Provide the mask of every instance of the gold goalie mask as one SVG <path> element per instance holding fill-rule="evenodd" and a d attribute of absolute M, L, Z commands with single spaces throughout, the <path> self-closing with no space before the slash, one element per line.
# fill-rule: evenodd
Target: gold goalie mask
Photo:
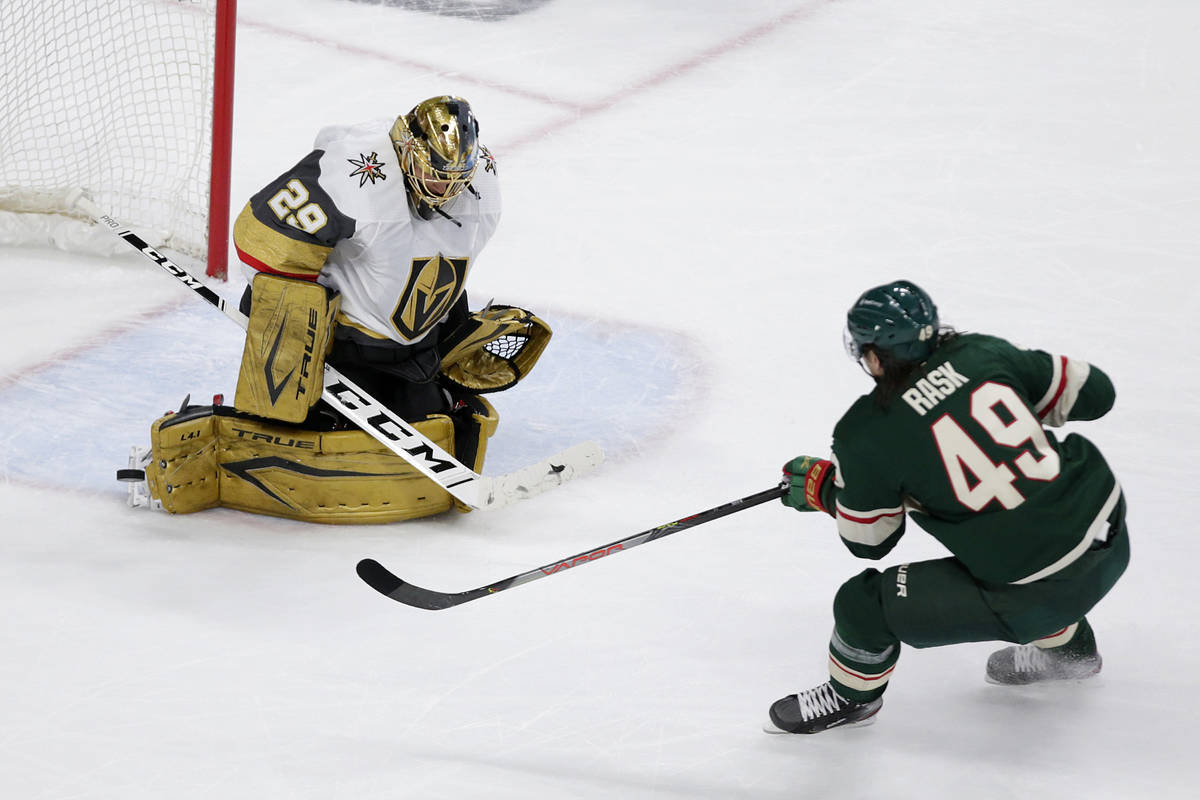
<path fill-rule="evenodd" d="M 467 101 L 453 96 L 439 96 L 422 101 L 409 112 L 397 118 L 390 132 L 414 205 L 436 209 L 461 194 L 474 177 L 480 149 L 477 138 L 479 126 Z"/>

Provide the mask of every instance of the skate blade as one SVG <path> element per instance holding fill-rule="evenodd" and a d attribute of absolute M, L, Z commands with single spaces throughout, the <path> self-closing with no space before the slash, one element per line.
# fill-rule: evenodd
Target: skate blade
<path fill-rule="evenodd" d="M 841 729 L 845 729 L 869 726 L 875 723 L 877 717 L 878 711 L 870 716 L 858 721 L 842 723 L 814 733 L 821 733 Z M 813 735 L 801 733 L 793 734 L 791 732 L 779 729 L 769 718 L 762 726 L 762 730 L 766 733 L 774 735 Z"/>
<path fill-rule="evenodd" d="M 150 448 L 142 448 L 135 445 L 131 449 L 127 468 L 123 470 L 118 470 L 118 480 L 127 483 L 127 506 L 131 508 L 145 508 L 156 511 L 162 510 L 161 501 L 152 497 L 145 476 L 145 468 L 149 461 L 151 453 Z"/>
<path fill-rule="evenodd" d="M 1080 682 L 1094 678 L 1100 674 L 1102 668 L 1098 665 L 1095 669 L 1085 674 L 1046 678 L 1042 678 L 1020 681 L 1004 681 L 997 679 L 990 675 L 985 674 L 985 682 L 991 685 L 1000 686 L 1031 686 L 1060 684 L 1074 682 Z"/>

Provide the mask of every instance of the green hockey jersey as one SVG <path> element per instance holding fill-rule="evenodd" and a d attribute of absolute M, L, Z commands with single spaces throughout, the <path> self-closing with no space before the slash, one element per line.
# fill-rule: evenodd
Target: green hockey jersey
<path fill-rule="evenodd" d="M 1074 432 L 1060 441 L 1043 426 L 1100 417 L 1111 408 L 1116 394 L 1106 374 L 1085 362 L 1036 350 L 1023 350 L 1002 339 L 979 334 L 961 334 L 941 345 L 885 407 L 878 402 L 877 390 L 859 399 L 835 426 L 833 446 L 836 494 L 835 511 L 839 533 L 854 555 L 879 559 L 893 548 L 905 530 L 906 511 L 980 579 L 1000 583 L 1026 583 L 1050 575 L 1069 564 L 1107 533 L 1106 521 L 1120 497 L 1120 487 L 1097 447 Z"/>

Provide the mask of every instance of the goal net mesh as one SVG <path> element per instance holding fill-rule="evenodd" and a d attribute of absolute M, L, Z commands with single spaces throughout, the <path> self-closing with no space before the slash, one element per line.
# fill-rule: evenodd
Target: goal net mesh
<path fill-rule="evenodd" d="M 213 57 L 217 0 L 5 0 L 0 43 L 0 243 L 47 242 L 67 249 L 114 253 L 122 244 L 79 220 L 72 220 L 63 198 L 72 188 L 83 188 L 98 205 L 129 226 L 142 229 L 167 248 L 200 259 L 206 255 L 212 127 Z"/>

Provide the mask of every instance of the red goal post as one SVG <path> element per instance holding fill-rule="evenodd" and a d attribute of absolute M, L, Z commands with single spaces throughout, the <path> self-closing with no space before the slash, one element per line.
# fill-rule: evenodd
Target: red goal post
<path fill-rule="evenodd" d="M 176 253 L 203 264 L 208 275 L 224 279 L 227 272 L 236 0 L 6 0 L 0 45 L 0 244 L 52 244 L 67 250 L 114 254 L 122 251 L 104 231 L 97 231 L 64 201 L 79 188 L 105 208 Z"/>

